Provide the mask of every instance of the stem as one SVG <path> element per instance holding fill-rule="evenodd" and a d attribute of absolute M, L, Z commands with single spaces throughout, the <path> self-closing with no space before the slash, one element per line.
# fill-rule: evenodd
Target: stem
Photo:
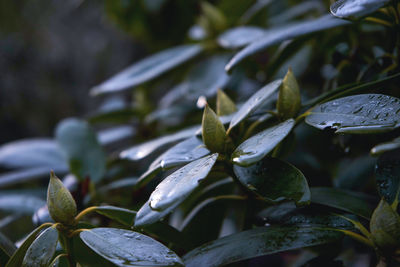
<path fill-rule="evenodd" d="M 64 257 L 68 257 L 68 255 L 64 253 L 62 254 L 60 254 L 54 258 L 54 260 L 48 265 L 51 266 L 55 265 L 56 262 L 59 258 Z"/>
<path fill-rule="evenodd" d="M 78 222 L 82 219 L 82 217 L 91 212 L 95 211 L 98 207 L 97 206 L 94 206 L 87 208 L 82 211 L 75 217 L 75 221 Z"/>

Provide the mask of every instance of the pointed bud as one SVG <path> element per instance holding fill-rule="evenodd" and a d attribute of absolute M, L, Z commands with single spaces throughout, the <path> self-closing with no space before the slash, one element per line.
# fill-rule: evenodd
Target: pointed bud
<path fill-rule="evenodd" d="M 56 177 L 53 171 L 51 171 L 49 184 L 47 194 L 47 203 L 50 215 L 54 220 L 55 222 L 59 222 L 68 225 L 74 224 L 74 218 L 77 212 L 76 204 L 71 194 L 58 177 Z"/>
<path fill-rule="evenodd" d="M 277 104 L 277 108 L 278 112 L 282 119 L 287 119 L 295 117 L 299 111 L 301 106 L 301 99 L 299 87 L 296 79 L 290 67 L 283 80 L 282 85 L 280 89 Z"/>
<path fill-rule="evenodd" d="M 203 141 L 207 148 L 212 152 L 224 152 L 226 136 L 226 132 L 224 126 L 215 113 L 207 104 L 203 112 L 202 124 L 202 135 Z"/>
<path fill-rule="evenodd" d="M 217 95 L 217 101 L 216 105 L 217 111 L 218 116 L 222 116 L 227 115 L 234 113 L 237 109 L 235 104 L 222 90 L 218 90 Z"/>

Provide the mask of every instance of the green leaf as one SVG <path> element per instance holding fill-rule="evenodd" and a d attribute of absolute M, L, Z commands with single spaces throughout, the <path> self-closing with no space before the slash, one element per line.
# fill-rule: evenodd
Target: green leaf
<path fill-rule="evenodd" d="M 166 135 L 138 145 L 132 147 L 121 152 L 120 155 L 121 158 L 127 159 L 135 161 L 145 158 L 159 148 L 166 145 L 194 136 L 199 128 L 199 126 L 194 126 L 182 130 L 170 135 Z"/>
<path fill-rule="evenodd" d="M 150 200 L 143 204 L 143 205 L 137 213 L 134 224 L 134 227 L 139 227 L 149 225 L 154 223 L 160 220 L 166 216 L 178 207 L 181 203 L 182 202 L 176 202 L 172 205 L 165 209 L 161 211 L 158 211 L 151 209 L 150 204 Z"/>
<path fill-rule="evenodd" d="M 106 267 L 115 267 L 115 264 L 113 264 L 109 261 L 101 257 L 85 244 L 78 235 L 76 235 L 72 237 L 72 251 L 71 256 L 73 257 L 74 261 L 78 262 L 80 266 L 85 267 L 99 267 L 97 266 Z"/>
<path fill-rule="evenodd" d="M 57 178 L 52 170 L 50 177 L 50 181 L 48 186 L 47 197 L 47 204 L 50 215 L 54 221 L 62 223 L 67 225 L 71 225 L 75 223 L 75 216 L 77 213 L 77 207 L 74 199 L 71 194 L 58 177 Z"/>
<path fill-rule="evenodd" d="M 239 26 L 234 28 L 233 28 L 226 31 L 219 36 L 217 40 L 220 46 L 226 49 L 235 49 L 240 48 L 249 44 L 255 41 L 264 35 L 267 32 L 263 29 L 255 26 Z"/>
<path fill-rule="evenodd" d="M 330 15 L 325 15 L 320 18 L 298 23 L 285 27 L 281 28 L 280 30 L 272 31 L 271 34 L 267 34 L 253 42 L 237 53 L 230 61 L 225 68 L 226 72 L 230 72 L 235 66 L 246 58 L 258 52 L 265 50 L 269 47 L 273 45 L 281 43 L 281 42 L 308 34 L 317 32 L 344 25 L 349 24 L 350 22 L 336 18 Z"/>
<path fill-rule="evenodd" d="M 58 230 L 54 227 L 49 227 L 40 234 L 33 242 L 29 247 L 26 252 L 25 257 L 24 255 L 22 266 L 25 267 L 25 266 L 29 267 L 34 266 L 47 267 L 51 261 L 55 252 L 58 240 Z"/>
<path fill-rule="evenodd" d="M 376 94 L 364 94 L 360 95 L 355 95 L 341 98 L 321 104 L 314 108 L 306 120 L 308 124 L 319 129 L 324 129 L 328 127 L 336 129 L 336 133 L 355 133 L 355 134 L 384 132 L 392 130 L 400 126 L 400 99 L 386 95 Z"/>
<path fill-rule="evenodd" d="M 87 230 L 80 233 L 80 237 L 83 242 L 96 253 L 100 256 L 118 266 L 181 266 L 183 261 L 172 251 L 157 241 L 151 238 L 136 232 L 121 229 L 109 228 L 94 228 L 96 229 Z"/>
<path fill-rule="evenodd" d="M 232 162 L 237 165 L 244 166 L 248 166 L 255 163 L 263 158 L 279 144 L 290 132 L 294 126 L 295 122 L 293 119 L 290 119 L 277 125 L 271 127 L 253 136 L 246 140 L 236 148 L 232 155 Z"/>
<path fill-rule="evenodd" d="M 53 139 L 37 138 L 39 139 L 24 139 L 8 143 L 0 146 L 0 165 L 10 168 L 21 168 L 42 167 L 46 167 L 56 169 L 67 169 L 66 161 L 62 154 L 60 149 L 57 144 Z"/>
<path fill-rule="evenodd" d="M 319 245 L 336 241 L 343 235 L 336 231 L 314 227 L 295 227 L 271 226 L 257 228 L 245 231 L 215 240 L 193 250 L 184 256 L 183 261 L 187 267 L 207 266 L 209 267 L 225 265 L 230 263 L 252 258 L 259 256 L 272 254 L 284 251 Z"/>
<path fill-rule="evenodd" d="M 397 192 L 400 187 L 400 148 L 392 151 L 385 153 L 379 157 L 375 169 L 375 174 L 378 194 L 385 199 L 389 204 L 393 203 L 396 197 Z"/>
<path fill-rule="evenodd" d="M 74 118 L 70 118 L 62 121 L 57 126 L 55 136 L 61 148 L 70 162 L 70 166 L 71 172 L 81 179 L 88 177 L 95 183 L 102 179 L 105 173 L 106 158 L 104 152 L 99 144 L 99 143 L 93 130 L 87 122 L 85 121 Z"/>
<path fill-rule="evenodd" d="M 311 202 L 331 207 L 360 216 L 368 220 L 369 220 L 372 214 L 373 210 L 374 198 L 361 192 L 357 192 L 335 188 L 321 187 L 311 187 Z"/>
<path fill-rule="evenodd" d="M 370 14 L 376 11 L 390 2 L 390 0 L 339 0 L 331 5 L 330 9 L 332 14 L 337 17 L 341 18 L 354 19 L 358 19 L 365 16 Z"/>
<path fill-rule="evenodd" d="M 43 199 L 33 196 L 15 193 L 11 194 L 7 193 L 3 191 L 0 196 L 0 211 L 6 211 L 16 213 L 20 213 L 24 214 L 31 215 L 36 212 L 40 208 L 47 204 Z"/>
<path fill-rule="evenodd" d="M 241 107 L 234 115 L 230 122 L 229 129 L 228 127 L 228 132 L 234 127 L 250 115 L 268 99 L 272 95 L 273 95 L 282 84 L 282 80 L 277 80 L 270 83 L 263 87 L 250 97 Z"/>
<path fill-rule="evenodd" d="M 171 206 L 173 206 L 177 203 L 180 203 L 197 187 L 201 180 L 205 179 L 217 160 L 218 154 L 216 153 L 192 162 L 177 170 L 162 181 L 151 194 L 149 203 L 151 208 L 157 210 L 164 210 Z"/>
<path fill-rule="evenodd" d="M 97 137 L 100 144 L 104 146 L 107 145 L 132 137 L 135 133 L 134 129 L 130 126 L 119 126 L 117 127 L 109 128 L 98 132 Z"/>
<path fill-rule="evenodd" d="M 276 158 L 267 157 L 250 167 L 242 167 L 234 165 L 234 172 L 241 183 L 255 193 L 255 194 L 268 201 L 275 202 L 280 202 L 286 200 L 294 200 L 297 205 L 307 205 L 310 201 L 310 192 L 307 181 L 302 172 L 292 165 Z"/>
<path fill-rule="evenodd" d="M 12 241 L 0 232 L 0 264 L 1 266 L 5 266 L 6 263 L 13 254 L 15 253 L 16 249 L 17 249 Z"/>
<path fill-rule="evenodd" d="M 225 127 L 220 120 L 213 110 L 206 104 L 203 115 L 202 122 L 202 134 L 203 142 L 206 146 L 211 152 L 224 152 L 225 147 L 226 135 Z"/>
<path fill-rule="evenodd" d="M 28 236 L 20 246 L 15 252 L 10 259 L 7 264 L 6 267 L 21 267 L 22 265 L 23 260 L 27 250 L 38 236 L 44 227 L 48 226 L 46 225 L 37 228 L 28 235 Z"/>
<path fill-rule="evenodd" d="M 93 95 L 122 91 L 141 84 L 156 78 L 167 71 L 174 68 L 199 54 L 202 50 L 201 46 L 195 44 L 191 45 L 184 45 L 171 48 L 155 54 L 135 63 L 116 75 L 96 87 L 92 88 L 91 93 Z"/>
<path fill-rule="evenodd" d="M 133 224 L 136 214 L 136 212 L 134 211 L 118 207 L 112 206 L 97 206 L 94 211 L 109 218 L 122 224 L 127 226 L 131 226 Z"/>
<path fill-rule="evenodd" d="M 370 153 L 375 156 L 378 155 L 400 148 L 400 137 L 398 137 L 388 142 L 381 143 L 377 145 L 371 149 Z"/>
<path fill-rule="evenodd" d="M 7 187 L 13 185 L 27 182 L 31 182 L 42 178 L 46 178 L 47 179 L 50 167 L 35 167 L 33 168 L 27 168 L 19 169 L 15 171 L 7 172 L 0 175 L 0 188 L 3 187 Z M 66 168 L 60 169 L 56 168 L 53 170 L 59 173 L 65 174 L 66 173 L 68 168 Z"/>
<path fill-rule="evenodd" d="M 236 106 L 234 103 L 229 97 L 229 96 L 225 94 L 222 90 L 218 90 L 217 95 L 217 104 L 216 102 L 217 115 L 220 116 L 228 115 L 234 113 L 237 109 L 236 110 Z"/>
<path fill-rule="evenodd" d="M 293 118 L 296 116 L 301 107 L 301 99 L 299 87 L 296 79 L 290 67 L 283 80 L 282 85 L 280 89 L 278 98 L 277 103 L 277 109 L 280 117 L 284 119 Z"/>

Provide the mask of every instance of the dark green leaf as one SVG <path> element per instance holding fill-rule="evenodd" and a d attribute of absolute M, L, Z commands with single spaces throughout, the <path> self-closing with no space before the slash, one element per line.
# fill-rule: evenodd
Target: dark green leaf
<path fill-rule="evenodd" d="M 319 129 L 323 129 L 329 127 L 336 129 L 336 133 L 370 133 L 390 131 L 400 126 L 400 99 L 386 95 L 376 94 L 363 94 L 340 98 L 317 106 L 313 109 L 311 113 L 306 119 L 307 123 Z"/>
<path fill-rule="evenodd" d="M 246 118 L 250 115 L 259 107 L 265 103 L 266 99 L 268 99 L 272 94 L 278 90 L 282 83 L 282 80 L 277 80 L 270 83 L 263 87 L 248 99 L 234 115 L 230 122 L 228 132 Z"/>
<path fill-rule="evenodd" d="M 51 261 L 55 252 L 58 240 L 58 230 L 54 227 L 49 227 L 40 234 L 33 242 L 29 247 L 26 252 L 25 257 L 24 255 L 22 266 L 25 267 L 38 266 L 42 267 L 47 267 Z"/>
<path fill-rule="evenodd" d="M 155 54 L 135 63 L 110 79 L 91 89 L 91 94 L 94 95 L 105 93 L 115 92 L 128 89 L 128 88 L 136 86 L 153 79 L 159 76 L 169 70 L 196 56 L 202 51 L 202 47 L 194 44 L 195 45 L 184 45 L 168 49 Z"/>
<path fill-rule="evenodd" d="M 395 200 L 395 197 L 400 186 L 400 148 L 392 151 L 385 153 L 379 157 L 375 169 L 375 173 L 378 193 L 382 197 L 390 204 Z"/>
<path fill-rule="evenodd" d="M 76 235 L 72 237 L 72 253 L 71 253 L 74 260 L 78 262 L 82 267 L 99 267 L 97 266 L 106 267 L 115 267 L 115 264 L 113 264 L 107 260 L 102 257 L 99 257 L 97 253 L 96 253 L 84 243 L 78 235 Z"/>
<path fill-rule="evenodd" d="M 250 167 L 242 167 L 234 165 L 234 171 L 240 182 L 256 194 L 267 201 L 278 202 L 285 200 L 294 200 L 297 205 L 307 205 L 310 201 L 310 191 L 305 177 L 296 167 L 286 162 L 275 158 L 267 157 Z"/>
<path fill-rule="evenodd" d="M 320 187 L 311 187 L 311 202 L 331 207 L 345 211 L 362 217 L 366 219 L 370 219 L 373 211 L 374 203 L 375 199 L 372 197 L 363 193 L 340 189 L 336 188 Z"/>
<path fill-rule="evenodd" d="M 217 41 L 221 47 L 228 49 L 235 49 L 240 48 L 249 44 L 255 41 L 264 35 L 266 31 L 264 29 L 254 26 L 240 26 L 228 30 L 223 33 L 219 36 Z"/>
<path fill-rule="evenodd" d="M 96 212 L 109 218 L 122 224 L 127 226 L 131 226 L 133 223 L 137 212 L 130 210 L 113 206 L 99 206 L 95 208 Z"/>
<path fill-rule="evenodd" d="M 152 224 L 160 220 L 166 216 L 174 210 L 179 206 L 180 202 L 176 202 L 171 206 L 166 209 L 161 211 L 157 211 L 150 208 L 150 204 L 148 203 L 151 201 L 147 201 L 140 209 L 137 213 L 134 224 L 135 227 L 139 227 Z"/>
<path fill-rule="evenodd" d="M 232 155 L 232 162 L 237 165 L 244 166 L 248 166 L 255 163 L 263 158 L 279 144 L 290 132 L 294 126 L 295 122 L 292 118 L 279 124 L 269 128 L 253 136 L 246 140 L 236 148 Z"/>
<path fill-rule="evenodd" d="M 56 138 L 61 148 L 69 160 L 70 164 L 71 172 L 81 179 L 88 177 L 94 182 L 98 182 L 104 176 L 105 172 L 106 157 L 99 143 L 93 130 L 86 121 L 73 118 L 69 118 L 59 123 L 56 129 Z"/>
<path fill-rule="evenodd" d="M 100 144 L 105 145 L 109 145 L 115 142 L 116 142 L 132 137 L 135 133 L 134 129 L 130 126 L 118 126 L 120 127 L 115 127 L 106 129 L 99 132 L 98 131 L 97 137 L 99 141 Z"/>
<path fill-rule="evenodd" d="M 246 58 L 256 53 L 266 49 L 271 46 L 282 42 L 286 40 L 293 39 L 297 37 L 316 32 L 336 27 L 345 25 L 351 22 L 335 18 L 331 15 L 327 15 L 319 18 L 291 25 L 292 26 L 284 27 L 278 31 L 272 31 L 271 34 L 267 34 L 262 37 L 258 39 L 254 42 L 247 46 L 236 54 L 225 67 L 226 71 L 230 72 L 236 65 Z"/>
<path fill-rule="evenodd" d="M 263 227 L 245 231 L 225 237 L 221 238 L 197 248 L 183 257 L 186 267 L 208 266 L 208 267 L 225 265 L 229 263 L 235 262 L 264 255 L 272 254 L 284 251 L 319 245 L 329 243 L 337 240 L 343 235 L 333 230 L 326 230 L 314 227 L 292 227 L 273 226 L 269 227 Z"/>
<path fill-rule="evenodd" d="M 15 194 L 9 194 L 5 192 L 1 192 L 0 199 L 0 210 L 9 212 L 26 214 L 31 215 L 36 212 L 40 208 L 47 204 L 43 199 L 33 196 L 14 193 Z"/>
<path fill-rule="evenodd" d="M 137 184 L 138 180 L 138 178 L 136 177 L 126 177 L 112 182 L 103 186 L 98 189 L 99 192 L 103 193 L 108 192 L 113 190 L 117 190 L 125 188 L 129 188 L 130 189 Z"/>
<path fill-rule="evenodd" d="M 0 165 L 10 168 L 21 168 L 42 167 L 46 167 L 56 169 L 67 169 L 66 159 L 63 156 L 56 142 L 51 139 L 24 139 L 5 144 L 0 147 Z"/>
<path fill-rule="evenodd" d="M 307 13 L 310 14 L 315 11 L 324 12 L 325 10 L 324 4 L 322 2 L 318 1 L 310 0 L 312 1 L 305 1 L 297 3 L 286 10 L 268 19 L 269 24 L 277 25 L 281 25 L 298 17 L 306 15 Z"/>
<path fill-rule="evenodd" d="M 93 124 L 98 123 L 126 123 L 128 122 L 135 117 L 139 115 L 139 111 L 135 109 L 131 108 L 125 108 L 121 109 L 117 109 L 109 111 L 104 111 L 100 113 L 97 113 L 93 115 L 88 118 L 88 121 Z"/>
<path fill-rule="evenodd" d="M 224 152 L 225 147 L 226 135 L 225 127 L 220 120 L 213 110 L 207 105 L 206 106 L 203 113 L 202 122 L 202 136 L 203 142 L 208 149 L 212 152 Z"/>
<path fill-rule="evenodd" d="M 69 266 L 68 256 L 64 255 L 66 254 L 61 254 L 61 256 L 57 256 L 51 263 L 49 266 L 50 267 L 69 267 L 70 265 Z"/>
<path fill-rule="evenodd" d="M 330 9 L 332 14 L 337 17 L 343 18 L 354 19 L 358 19 L 362 17 L 370 14 L 389 3 L 391 0 L 339 0 L 331 5 Z"/>
<path fill-rule="evenodd" d="M 382 154 L 386 152 L 400 148 L 400 137 L 399 137 L 387 142 L 385 142 L 377 145 L 371 149 L 370 153 L 375 156 L 378 155 Z"/>
<path fill-rule="evenodd" d="M 209 156 L 199 159 L 188 164 L 173 173 L 162 181 L 153 192 L 150 197 L 150 208 L 157 210 L 164 210 L 181 202 L 198 186 L 199 182 L 205 178 L 211 170 L 217 160 L 218 154 L 216 153 Z"/>
<path fill-rule="evenodd" d="M 17 248 L 15 246 L 13 242 L 0 232 L 0 264 L 2 264 L 2 260 L 1 255 L 3 255 L 3 257 L 7 257 L 7 260 L 14 254 Z M 5 262 L 3 262 L 4 264 L 5 266 Z"/>
<path fill-rule="evenodd" d="M 80 237 L 84 243 L 99 255 L 118 266 L 181 266 L 183 261 L 172 251 L 157 241 L 151 238 L 136 232 L 121 229 L 109 228 L 96 228 L 91 230 L 87 230 L 80 233 Z"/>

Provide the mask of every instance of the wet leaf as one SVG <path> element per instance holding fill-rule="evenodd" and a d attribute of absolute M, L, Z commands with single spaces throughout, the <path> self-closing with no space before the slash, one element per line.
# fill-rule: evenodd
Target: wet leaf
<path fill-rule="evenodd" d="M 125 158 L 130 160 L 134 160 L 134 161 L 142 159 L 146 157 L 159 148 L 172 143 L 194 136 L 199 128 L 199 126 L 193 126 L 177 132 L 173 134 L 169 135 L 165 135 L 161 137 L 152 140 L 132 147 L 121 152 L 120 155 L 121 158 Z"/>
<path fill-rule="evenodd" d="M 150 204 L 150 200 L 143 204 L 143 205 L 137 213 L 134 224 L 134 227 L 140 227 L 152 224 L 161 220 L 162 219 L 174 210 L 181 204 L 180 202 L 176 202 L 172 205 L 165 209 L 161 211 L 158 211 L 151 209 Z"/>
<path fill-rule="evenodd" d="M 370 153 L 375 156 L 378 155 L 400 148 L 400 137 L 399 137 L 387 142 L 381 143 L 377 145 L 371 149 Z"/>
<path fill-rule="evenodd" d="M 379 157 L 375 169 L 375 174 L 377 186 L 377 190 L 380 196 L 384 198 L 391 205 L 395 199 L 398 189 L 400 186 L 400 148 L 392 151 L 385 153 Z"/>
<path fill-rule="evenodd" d="M 67 169 L 66 159 L 63 156 L 60 149 L 57 144 L 53 139 L 43 139 L 24 139 L 8 143 L 0 146 L 0 165 L 9 168 L 21 168 L 42 167 L 46 167 L 56 169 Z"/>
<path fill-rule="evenodd" d="M 267 157 L 250 167 L 241 167 L 234 164 L 234 173 L 242 184 L 257 195 L 266 200 L 272 202 L 280 202 L 286 200 L 294 200 L 297 205 L 307 205 L 310 201 L 310 192 L 307 181 L 302 172 L 292 165 L 276 158 Z"/>
<path fill-rule="evenodd" d="M 249 230 L 218 239 L 197 248 L 185 255 L 183 259 L 186 267 L 208 266 L 211 267 L 225 265 L 230 263 L 252 258 L 259 256 L 272 254 L 284 251 L 319 245 L 336 241 L 343 235 L 333 230 L 325 230 L 321 228 L 313 227 L 271 226 L 269 227 L 262 227 Z"/>
<path fill-rule="evenodd" d="M 277 109 L 280 117 L 284 119 L 293 118 L 296 116 L 301 107 L 301 99 L 299 87 L 296 79 L 290 67 L 283 80 L 282 85 L 280 89 L 278 98 L 277 103 Z"/>
<path fill-rule="evenodd" d="M 93 182 L 97 182 L 104 177 L 105 171 L 106 157 L 97 139 L 94 131 L 86 121 L 74 118 L 70 118 L 64 120 L 58 124 L 55 133 L 57 141 L 66 157 L 67 157 L 70 163 L 70 171 L 82 180 L 89 176 Z"/>
<path fill-rule="evenodd" d="M 311 113 L 306 119 L 307 123 L 319 129 L 324 129 L 328 127 L 336 129 L 336 133 L 354 133 L 358 134 L 384 132 L 392 130 L 400 126 L 400 99 L 386 95 L 376 94 L 363 94 L 361 95 L 355 95 L 341 98 L 321 104 L 314 108 Z"/>
<path fill-rule="evenodd" d="M 271 127 L 253 136 L 246 140 L 236 148 L 232 155 L 232 162 L 237 165 L 244 166 L 248 166 L 255 163 L 259 161 L 263 158 L 279 144 L 290 132 L 294 126 L 295 122 L 293 119 L 290 119 L 277 125 Z"/>
<path fill-rule="evenodd" d="M 319 187 L 311 187 L 311 202 L 331 207 L 360 216 L 368 220 L 369 220 L 372 214 L 373 210 L 374 198 L 370 196 L 360 192 L 356 192 L 337 188 Z"/>
<path fill-rule="evenodd" d="M 121 229 L 111 228 L 94 228 L 96 229 L 87 230 L 80 233 L 80 237 L 83 242 L 97 254 L 118 266 L 181 266 L 183 261 L 172 251 L 157 241 L 140 233 Z"/>
<path fill-rule="evenodd" d="M 365 16 L 370 14 L 376 11 L 390 2 L 390 0 L 338 0 L 331 5 L 330 9 L 332 14 L 337 17 L 341 18 L 354 19 L 358 19 Z"/>
<path fill-rule="evenodd" d="M 155 54 L 135 63 L 116 75 L 96 87 L 92 88 L 91 93 L 93 95 L 122 91 L 141 84 L 156 78 L 167 71 L 174 68 L 199 54 L 202 50 L 201 46 L 195 44 L 193 45 L 184 45 L 171 48 Z"/>
<path fill-rule="evenodd" d="M 218 38 L 218 44 L 222 47 L 228 49 L 235 49 L 240 48 L 249 44 L 255 41 L 261 37 L 265 34 L 265 30 L 261 28 L 254 26 L 240 26 L 228 30 L 221 34 Z"/>
<path fill-rule="evenodd" d="M 136 211 L 134 211 L 123 208 L 112 206 L 99 206 L 95 208 L 96 212 L 109 218 L 122 224 L 127 226 L 131 226 L 133 223 L 136 215 Z"/>
<path fill-rule="evenodd" d="M 276 92 L 281 85 L 283 80 L 277 80 L 270 83 L 263 87 L 250 97 L 241 107 L 234 115 L 230 122 L 228 132 L 234 127 L 250 115 L 259 107 L 264 104 L 267 99 Z"/>
<path fill-rule="evenodd" d="M 202 122 L 202 134 L 203 142 L 208 149 L 212 152 L 224 152 L 225 147 L 226 135 L 225 127 L 220 120 L 213 110 L 206 104 L 203 115 Z"/>
<path fill-rule="evenodd" d="M 177 202 L 180 203 L 196 188 L 201 180 L 205 179 L 215 163 L 219 154 L 216 153 L 209 156 L 199 159 L 188 164 L 171 174 L 160 183 L 153 192 L 150 197 L 150 208 L 157 210 L 164 210 L 171 206 L 175 205 Z"/>
<path fill-rule="evenodd" d="M 58 239 L 58 230 L 54 227 L 49 227 L 40 234 L 32 243 L 27 250 L 25 255 L 23 259 L 22 266 L 25 267 L 38 266 L 42 267 L 47 267 L 51 261 L 56 250 Z"/>
<path fill-rule="evenodd" d="M 50 181 L 48 186 L 47 197 L 47 204 L 50 215 L 54 221 L 62 223 L 67 225 L 71 225 L 75 222 L 74 218 L 77 213 L 77 207 L 74 199 L 71 194 L 58 177 L 55 176 L 54 172 L 51 172 L 50 177 Z"/>
<path fill-rule="evenodd" d="M 220 116 L 228 115 L 233 113 L 237 110 L 236 107 L 235 103 L 230 99 L 228 95 L 225 94 L 222 90 L 218 90 L 217 95 L 217 104 L 216 102 L 217 115 Z"/>
<path fill-rule="evenodd" d="M 10 193 L 2 191 L 0 197 L 0 211 L 6 211 L 15 213 L 19 213 L 31 215 L 47 203 L 44 200 L 38 197 L 24 194 Z"/>
<path fill-rule="evenodd" d="M 267 34 L 253 42 L 237 53 L 230 61 L 225 67 L 225 70 L 229 72 L 238 64 L 246 58 L 256 53 L 264 50 L 273 45 L 278 44 L 286 40 L 293 39 L 304 35 L 321 31 L 336 27 L 345 25 L 350 23 L 350 22 L 336 18 L 331 15 L 325 15 L 320 18 L 298 23 L 285 27 L 281 28 L 280 30 L 274 31 L 270 34 Z"/>

